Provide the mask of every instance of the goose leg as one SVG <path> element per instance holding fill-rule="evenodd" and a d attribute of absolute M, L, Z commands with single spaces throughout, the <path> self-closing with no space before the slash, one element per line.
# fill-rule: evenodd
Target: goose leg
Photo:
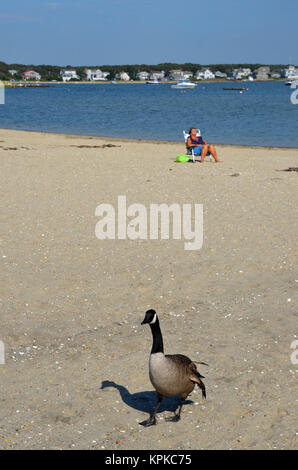
<path fill-rule="evenodd" d="M 141 425 L 148 427 L 152 425 L 157 425 L 155 416 L 161 404 L 163 398 L 164 397 L 158 394 L 157 393 L 157 398 L 158 400 L 154 410 L 151 414 L 149 418 L 149 419 L 139 423 Z"/>
<path fill-rule="evenodd" d="M 178 413 L 175 412 L 173 417 L 170 418 L 166 418 L 166 421 L 171 422 L 178 422 L 181 418 L 181 413 L 182 407 L 184 403 L 185 399 L 180 399 L 180 404 L 179 408 Z"/>

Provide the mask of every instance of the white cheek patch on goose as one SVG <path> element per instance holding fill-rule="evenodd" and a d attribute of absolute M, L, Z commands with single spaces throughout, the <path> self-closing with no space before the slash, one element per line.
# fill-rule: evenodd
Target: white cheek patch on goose
<path fill-rule="evenodd" d="M 156 322 L 156 318 L 157 316 L 155 312 L 153 319 L 150 323 L 150 324 L 154 324 Z"/>

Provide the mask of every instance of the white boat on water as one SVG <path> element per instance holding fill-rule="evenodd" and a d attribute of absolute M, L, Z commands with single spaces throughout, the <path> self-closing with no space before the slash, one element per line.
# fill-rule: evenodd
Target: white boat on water
<path fill-rule="evenodd" d="M 188 80 L 179 80 L 177 84 L 172 85 L 171 88 L 176 89 L 192 89 L 196 87 L 196 83 L 191 82 Z"/>
<path fill-rule="evenodd" d="M 153 79 L 155 80 L 150 80 L 146 82 L 146 84 L 151 85 L 156 85 L 160 83 L 157 79 Z"/>

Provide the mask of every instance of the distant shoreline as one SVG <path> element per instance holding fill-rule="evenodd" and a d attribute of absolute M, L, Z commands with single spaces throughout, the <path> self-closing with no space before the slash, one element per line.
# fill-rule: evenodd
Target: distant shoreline
<path fill-rule="evenodd" d="M 167 144 L 171 145 L 175 145 L 180 144 L 184 146 L 184 142 L 180 141 L 173 141 L 150 139 L 140 139 L 119 137 L 99 136 L 90 135 L 84 134 L 72 134 L 62 133 L 47 131 L 39 131 L 22 129 L 4 128 L 0 128 L 0 131 L 24 132 L 28 133 L 37 134 L 51 135 L 55 136 L 71 138 L 92 139 L 103 141 L 108 141 L 106 140 L 117 142 L 121 141 L 142 144 L 144 143 L 162 145 Z M 284 147 L 268 146 L 252 145 L 230 144 L 215 143 L 216 146 L 220 146 L 222 148 L 229 148 L 229 147 L 246 149 L 250 148 L 255 149 L 280 150 L 298 150 L 298 147 Z"/>
<path fill-rule="evenodd" d="M 14 82 L 26 85 L 26 84 L 31 83 L 38 85 L 68 85 L 66 84 L 77 85 L 85 84 L 92 85 L 117 84 L 145 84 L 149 81 L 133 80 L 125 81 L 121 80 L 91 81 L 65 81 L 67 82 L 59 81 L 29 81 L 17 80 Z M 265 80 L 256 80 L 251 81 L 247 80 L 227 80 L 223 79 L 217 80 L 218 79 L 209 80 L 199 80 L 192 82 L 197 84 L 202 83 L 229 83 L 233 84 L 238 83 L 256 83 L 279 82 L 285 82 L 289 80 L 285 78 L 272 79 L 270 78 Z M 177 80 L 158 81 L 158 84 L 174 84 L 178 82 Z M 11 81 L 2 81 L 3 85 L 8 88 L 13 87 Z"/>

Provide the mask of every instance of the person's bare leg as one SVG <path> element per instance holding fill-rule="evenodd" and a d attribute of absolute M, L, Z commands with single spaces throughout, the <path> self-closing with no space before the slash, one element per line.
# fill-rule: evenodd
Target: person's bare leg
<path fill-rule="evenodd" d="M 216 150 L 214 146 L 212 145 L 207 146 L 209 147 L 208 150 L 212 156 L 214 158 L 216 163 L 221 161 L 218 159 Z"/>
<path fill-rule="evenodd" d="M 204 158 L 206 157 L 208 150 L 208 145 L 203 145 L 201 151 L 201 163 L 204 163 Z"/>

